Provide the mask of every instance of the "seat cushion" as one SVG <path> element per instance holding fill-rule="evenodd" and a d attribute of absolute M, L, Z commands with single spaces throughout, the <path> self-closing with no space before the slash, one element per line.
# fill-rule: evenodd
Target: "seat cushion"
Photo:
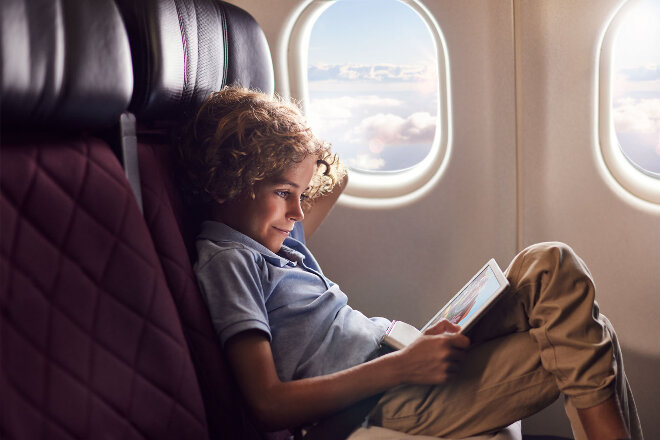
<path fill-rule="evenodd" d="M 206 408 L 211 438 L 259 438 L 260 435 L 251 422 L 242 402 L 242 397 L 233 378 L 213 328 L 208 310 L 198 289 L 189 254 L 191 246 L 187 249 L 186 244 L 192 245 L 196 229 L 195 216 L 185 208 L 172 178 L 173 174 L 168 146 L 157 141 L 159 137 L 140 136 L 144 141 L 138 147 L 145 220 L 150 230 L 187 338 Z"/>
<path fill-rule="evenodd" d="M 379 427 L 372 426 L 368 427 L 362 427 L 356 430 L 347 440 L 438 440 L 443 440 L 436 437 L 413 435 L 409 435 Z M 463 440 L 522 440 L 521 427 L 521 422 L 519 421 L 512 424 L 498 432 L 493 434 L 487 434 L 469 437 Z"/>
<path fill-rule="evenodd" d="M 1 208 L 0 239 L 0 348 L 3 368 L 0 373 L 0 392 L 3 409 L 0 413 L 0 432 L 14 439 L 47 438 L 207 438 L 207 430 L 203 405 L 185 338 L 148 231 L 119 163 L 107 144 L 95 138 L 25 137 L 14 142 L 4 139 L 0 151 Z"/>

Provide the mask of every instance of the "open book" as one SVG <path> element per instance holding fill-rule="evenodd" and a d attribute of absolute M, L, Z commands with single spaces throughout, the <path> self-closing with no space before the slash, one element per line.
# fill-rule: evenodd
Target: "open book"
<path fill-rule="evenodd" d="M 508 287 L 509 283 L 494 259 L 490 259 L 450 301 L 420 330 L 411 325 L 401 321 L 392 321 L 383 339 L 383 343 L 395 349 L 400 349 L 410 344 L 425 331 L 444 319 L 462 327 L 460 333 L 466 333 L 489 308 L 494 304 L 496 300 Z"/>

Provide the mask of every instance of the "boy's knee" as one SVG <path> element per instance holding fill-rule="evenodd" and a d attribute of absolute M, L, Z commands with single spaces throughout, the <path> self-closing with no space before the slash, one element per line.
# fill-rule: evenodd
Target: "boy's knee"
<path fill-rule="evenodd" d="M 532 254 L 542 256 L 547 256 L 550 258 L 561 258 L 567 255 L 575 255 L 574 250 L 570 246 L 565 243 L 557 241 L 550 242 L 542 242 L 531 245 L 524 249 L 522 253 Z"/>
<path fill-rule="evenodd" d="M 585 264 L 570 246 L 561 242 L 543 242 L 529 246 L 522 251 L 518 255 L 512 262 L 507 275 L 512 284 L 525 284 L 539 281 L 538 277 L 544 274 L 553 278 L 557 277 L 564 280 L 591 279 L 590 274 Z"/>
<path fill-rule="evenodd" d="M 581 260 L 570 246 L 562 242 L 543 242 L 532 245 L 524 249 L 520 254 L 521 263 L 525 263 L 528 265 L 539 265 L 545 267 L 550 270 L 567 266 L 578 266 L 581 268 L 585 268 Z"/>

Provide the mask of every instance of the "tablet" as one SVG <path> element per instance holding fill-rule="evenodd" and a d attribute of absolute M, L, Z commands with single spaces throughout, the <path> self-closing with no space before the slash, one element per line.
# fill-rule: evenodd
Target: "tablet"
<path fill-rule="evenodd" d="M 420 330 L 411 325 L 401 321 L 392 321 L 385 333 L 382 342 L 392 348 L 399 349 L 406 347 L 436 323 L 444 319 L 461 326 L 460 333 L 466 333 L 488 310 L 508 287 L 509 283 L 494 259 L 490 259 L 450 301 Z"/>
<path fill-rule="evenodd" d="M 440 321 L 445 319 L 461 327 L 460 333 L 466 333 L 495 302 L 500 295 L 505 291 L 509 284 L 507 279 L 494 259 L 490 259 L 442 309 L 421 329 L 422 333 Z"/>

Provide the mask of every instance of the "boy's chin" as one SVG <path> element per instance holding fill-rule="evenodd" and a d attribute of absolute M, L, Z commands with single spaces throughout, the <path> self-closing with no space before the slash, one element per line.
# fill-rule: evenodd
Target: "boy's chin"
<path fill-rule="evenodd" d="M 276 253 L 280 251 L 283 244 L 283 240 L 280 242 L 274 242 L 269 244 L 263 245 L 267 248 L 274 253 Z"/>

